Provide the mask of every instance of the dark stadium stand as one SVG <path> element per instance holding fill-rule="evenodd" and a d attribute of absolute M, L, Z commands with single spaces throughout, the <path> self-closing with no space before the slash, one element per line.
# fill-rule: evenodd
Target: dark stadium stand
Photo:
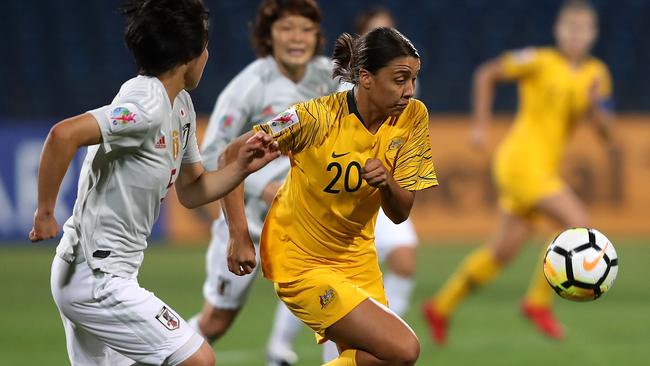
<path fill-rule="evenodd" d="M 94 107 L 109 101 L 123 81 L 135 73 L 134 66 L 121 38 L 122 21 L 116 10 L 118 1 L 93 1 L 71 0 L 61 1 L 23 0 L 3 2 L 0 6 L 3 16 L 0 26 L 0 40 L 4 50 L 0 63 L 0 118 L 16 117 L 27 118 L 64 116 Z M 486 0 L 462 0 L 413 1 L 390 0 L 382 3 L 396 14 L 399 28 L 415 42 L 423 57 L 421 80 L 421 97 L 433 112 L 456 112 L 468 110 L 470 83 L 473 70 L 481 61 L 494 56 L 504 49 L 533 45 L 544 45 L 552 42 L 551 26 L 560 1 Z M 643 44 L 650 36 L 650 23 L 646 20 L 650 11 L 650 0 L 601 0 L 595 2 L 601 16 L 601 37 L 594 52 L 610 65 L 615 83 L 615 97 L 618 109 L 626 111 L 650 111 L 650 75 L 647 71 L 650 60 L 650 48 Z M 211 57 L 200 88 L 193 93 L 197 111 L 209 112 L 219 91 L 238 71 L 254 57 L 248 43 L 248 25 L 258 3 L 254 1 L 206 1 L 212 12 Z M 378 2 L 329 0 L 320 2 L 325 15 L 324 24 L 329 42 L 325 52 L 330 53 L 332 42 L 340 32 L 350 30 L 356 13 Z M 514 87 L 498 96 L 497 109 L 513 110 L 515 101 Z"/>

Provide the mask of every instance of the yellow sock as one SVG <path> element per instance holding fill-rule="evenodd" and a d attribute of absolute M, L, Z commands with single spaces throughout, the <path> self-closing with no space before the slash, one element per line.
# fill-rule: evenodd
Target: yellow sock
<path fill-rule="evenodd" d="M 525 301 L 529 304 L 536 307 L 550 307 L 553 299 L 553 291 L 547 281 L 543 272 L 543 258 L 547 249 L 543 245 L 542 250 L 542 255 L 539 260 L 535 264 L 532 278 L 529 287 L 525 296 Z"/>
<path fill-rule="evenodd" d="M 342 352 L 339 357 L 323 365 L 324 366 L 357 366 L 355 356 L 356 358 L 356 350 L 352 349 L 349 349 Z"/>
<path fill-rule="evenodd" d="M 454 311 L 460 302 L 467 294 L 472 289 L 483 285 L 491 280 L 500 272 L 501 266 L 496 260 L 493 254 L 486 248 L 481 247 L 468 255 L 457 271 L 453 274 L 442 288 L 434 297 L 435 301 L 436 309 L 441 315 L 448 316 Z"/>

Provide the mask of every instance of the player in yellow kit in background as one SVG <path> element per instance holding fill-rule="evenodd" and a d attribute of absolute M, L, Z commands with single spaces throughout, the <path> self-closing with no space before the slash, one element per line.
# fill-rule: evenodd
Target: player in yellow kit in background
<path fill-rule="evenodd" d="M 336 65 L 334 76 L 355 84 L 354 89 L 297 104 L 267 123 L 255 127 L 273 135 L 281 151 L 291 155 L 292 170 L 272 204 L 264 226 L 261 241 L 262 268 L 265 277 L 274 282 L 277 294 L 296 316 L 315 331 L 320 342 L 329 339 L 335 342 L 342 354 L 326 365 L 413 365 L 419 356 L 419 341 L 410 327 L 387 307 L 374 241 L 374 225 L 380 206 L 393 222 L 400 223 L 408 217 L 416 191 L 438 185 L 432 162 L 428 128 L 428 114 L 424 105 L 412 98 L 420 62 L 417 51 L 409 40 L 393 28 L 378 28 L 356 39 L 346 33 L 337 40 L 333 57 Z M 232 240 L 229 252 L 229 269 L 236 274 L 250 273 L 256 264 L 254 249 L 249 237 L 243 208 L 243 191 L 241 187 L 223 200 Z M 224 153 L 224 162 L 230 161 L 235 145 Z"/>
<path fill-rule="evenodd" d="M 597 15 L 593 7 L 585 1 L 567 1 L 559 11 L 555 26 L 556 48 L 530 48 L 508 53 L 481 66 L 475 75 L 474 86 L 474 122 L 471 136 L 473 143 L 480 146 L 484 144 L 496 83 L 517 81 L 519 89 L 519 108 L 512 128 L 497 150 L 493 166 L 493 175 L 499 196 L 500 219 L 496 232 L 484 245 L 470 254 L 434 297 L 423 305 L 423 311 L 435 343 L 445 343 L 449 319 L 460 302 L 470 291 L 491 281 L 514 256 L 531 234 L 534 216 L 541 214 L 551 219 L 563 228 L 588 226 L 589 221 L 585 208 L 579 199 L 560 177 L 560 165 L 568 139 L 577 122 L 584 118 L 591 119 L 606 141 L 611 142 L 609 129 L 612 119 L 610 75 L 605 64 L 589 54 L 597 34 Z M 522 311 L 541 332 L 552 338 L 563 339 L 563 328 L 551 312 L 552 290 L 545 280 L 540 262 L 535 263 L 533 279 L 522 303 Z"/>

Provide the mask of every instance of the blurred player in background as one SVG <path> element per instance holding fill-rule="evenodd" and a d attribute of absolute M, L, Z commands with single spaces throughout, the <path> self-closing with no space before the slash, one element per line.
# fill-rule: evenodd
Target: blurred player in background
<path fill-rule="evenodd" d="M 536 216 L 545 215 L 563 228 L 588 226 L 589 222 L 584 205 L 560 177 L 560 166 L 568 139 L 577 123 L 585 118 L 591 119 L 606 142 L 611 143 L 610 125 L 613 120 L 610 74 L 605 64 L 591 55 L 590 51 L 598 33 L 597 15 L 594 9 L 587 1 L 566 1 L 559 11 L 555 26 L 556 48 L 528 48 L 508 53 L 481 66 L 475 74 L 474 85 L 474 122 L 471 137 L 474 144 L 483 146 L 486 139 L 486 130 L 491 118 L 491 108 L 497 83 L 517 81 L 519 89 L 519 106 L 514 125 L 497 150 L 494 162 L 494 178 L 499 196 L 500 219 L 497 230 L 485 245 L 471 253 L 435 296 L 422 307 L 435 343 L 445 343 L 450 318 L 460 302 L 469 292 L 493 280 L 504 266 L 508 264 L 525 241 L 530 237 Z M 522 312 L 541 332 L 554 339 L 562 339 L 564 335 L 563 327 L 554 317 L 551 310 L 552 292 L 544 277 L 541 264 L 536 262 L 532 281 L 522 303 Z"/>
<path fill-rule="evenodd" d="M 169 188 L 174 184 L 180 202 L 190 209 L 218 199 L 242 182 L 245 177 L 279 155 L 268 148 L 273 142 L 268 135 L 260 134 L 242 143 L 232 163 L 215 172 L 208 172 L 203 169 L 195 135 L 195 112 L 188 92 L 199 84 L 208 56 L 208 13 L 201 0 L 168 0 L 150 1 L 132 0 L 122 7 L 126 19 L 125 40 L 139 68 L 139 75 L 125 82 L 111 104 L 62 121 L 52 128 L 43 147 L 38 176 L 38 206 L 29 238 L 34 241 L 53 238 L 59 230 L 53 212 L 60 185 L 74 155 L 83 146 L 89 146 L 80 176 L 77 198 L 72 217 L 64 224 L 64 232 L 52 264 L 51 291 L 63 321 L 69 358 L 72 365 L 181 365 L 212 366 L 215 362 L 211 347 L 169 306 L 138 284 L 137 277 L 151 230 Z"/>
<path fill-rule="evenodd" d="M 354 89 L 297 104 L 255 129 L 272 133 L 282 152 L 290 155 L 292 169 L 271 205 L 261 236 L 261 256 L 264 276 L 274 282 L 277 294 L 295 315 L 314 330 L 320 343 L 328 339 L 336 342 L 342 354 L 326 365 L 413 365 L 419 355 L 419 343 L 413 331 L 394 313 L 388 309 L 374 243 L 374 225 L 380 206 L 393 222 L 398 223 L 407 219 L 417 191 L 437 185 L 431 157 L 426 106 L 412 98 L 420 63 L 417 51 L 409 40 L 392 28 L 378 28 L 356 39 L 346 33 L 338 38 L 334 49 L 335 76 L 354 84 Z M 238 276 L 252 272 L 257 262 L 244 215 L 243 189 L 239 188 L 223 200 L 233 242 L 228 260 L 229 269 Z M 226 151 L 226 162 L 232 159 Z"/>
<path fill-rule="evenodd" d="M 320 28 L 321 12 L 315 0 L 265 0 L 260 3 L 252 30 L 252 45 L 259 58 L 249 65 L 232 80 L 218 97 L 203 143 L 203 163 L 207 170 L 217 170 L 219 156 L 230 142 L 256 125 L 267 121 L 293 104 L 337 91 L 338 83 L 332 79 L 332 68 L 330 59 L 318 55 L 322 50 L 324 39 Z M 254 278 L 254 273 L 244 276 L 236 276 L 228 270 L 227 261 L 229 250 L 229 228 L 223 215 L 212 224 L 212 237 L 206 257 L 207 276 L 203 287 L 204 305 L 201 313 L 189 320 L 190 324 L 211 342 L 220 338 L 229 329 L 245 302 Z M 250 232 L 257 250 L 263 223 L 271 203 L 290 168 L 289 158 L 282 156 L 245 180 L 246 210 Z M 300 326 L 299 322 L 289 311 L 284 304 L 279 303 L 273 332 L 269 342 L 268 365 L 294 364 L 298 359 L 289 346 Z"/>

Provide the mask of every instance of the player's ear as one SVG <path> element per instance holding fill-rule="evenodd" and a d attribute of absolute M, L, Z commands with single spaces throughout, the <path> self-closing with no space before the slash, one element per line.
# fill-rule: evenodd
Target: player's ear
<path fill-rule="evenodd" d="M 358 85 L 365 89 L 369 89 L 371 84 L 372 84 L 372 73 L 365 69 L 361 68 L 359 71 L 359 78 Z"/>

